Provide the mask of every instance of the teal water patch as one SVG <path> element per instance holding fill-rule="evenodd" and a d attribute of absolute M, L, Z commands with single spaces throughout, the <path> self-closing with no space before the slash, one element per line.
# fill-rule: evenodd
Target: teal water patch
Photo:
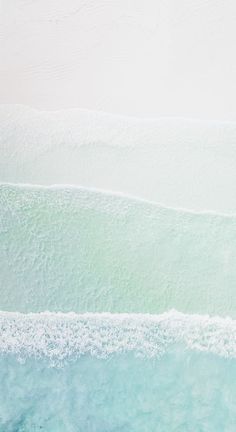
<path fill-rule="evenodd" d="M 205 313 L 235 316 L 236 306 L 236 216 L 217 215 L 210 213 L 196 213 L 170 209 L 147 202 L 116 195 L 72 187 L 34 187 L 7 185 L 0 185 L 0 285 L 1 291 L 0 306 L 2 310 L 29 312 L 48 310 L 56 311 L 95 312 L 142 312 L 159 313 L 172 308 L 189 313 Z"/>
<path fill-rule="evenodd" d="M 83 315 L 69 314 L 32 314 L 26 315 L 6 313 L 0 313 L 0 432 L 7 432 L 62 432 L 66 431 L 77 432 L 163 432 L 186 431 L 231 432 L 235 431 L 236 405 L 236 327 L 235 320 L 184 315 L 176 312 L 171 312 L 160 316 L 138 315 L 87 314 Z"/>
<path fill-rule="evenodd" d="M 0 356 L 0 380 L 1 384 L 0 401 L 0 432 L 63 432 L 67 431 L 74 432 L 164 432 L 185 431 L 234 432 L 236 413 L 236 360 L 223 359 L 211 354 L 184 352 L 177 348 L 158 360 L 138 358 L 131 354 L 118 354 L 109 359 L 98 359 L 87 355 L 61 368 L 49 367 L 44 360 L 28 360 L 22 365 L 12 357 Z"/>

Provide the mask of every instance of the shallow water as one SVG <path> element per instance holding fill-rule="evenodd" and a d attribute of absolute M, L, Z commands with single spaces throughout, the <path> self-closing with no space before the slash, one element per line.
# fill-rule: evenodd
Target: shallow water
<path fill-rule="evenodd" d="M 56 184 L 65 184 L 76 185 L 120 192 L 164 204 L 173 207 L 229 213 L 236 213 L 236 122 L 213 122 L 174 118 L 138 119 L 107 114 L 99 112 L 77 109 L 51 112 L 38 110 L 18 105 L 0 105 L 0 122 L 1 126 L 0 143 L 1 152 L 0 165 L 0 181 L 5 182 L 39 184 L 49 185 Z"/>
<path fill-rule="evenodd" d="M 204 313 L 235 316 L 236 304 L 235 288 L 236 282 L 236 216 L 217 215 L 212 213 L 197 213 L 170 209 L 151 203 L 122 196 L 80 188 L 64 186 L 56 187 L 42 187 L 7 185 L 0 185 L 0 260 L 1 264 L 0 281 L 1 289 L 0 310 L 35 312 L 47 310 L 67 312 L 71 311 L 80 312 L 140 312 L 159 313 L 173 308 L 188 313 Z"/>

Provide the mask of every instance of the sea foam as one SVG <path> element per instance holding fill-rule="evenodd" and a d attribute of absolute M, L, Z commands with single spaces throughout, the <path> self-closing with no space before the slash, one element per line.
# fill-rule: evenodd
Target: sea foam
<path fill-rule="evenodd" d="M 46 358 L 53 362 L 79 357 L 83 355 L 89 355 L 101 358 L 120 353 L 134 352 L 137 356 L 152 357 L 158 357 L 169 351 L 178 344 L 182 350 L 206 351 L 225 357 L 236 358 L 236 321 L 229 318 L 225 318 L 183 314 L 175 311 L 171 311 L 160 315 L 142 314 L 119 314 L 103 313 L 99 314 L 93 313 L 78 314 L 72 313 L 65 314 L 48 312 L 27 314 L 4 312 L 0 312 L 0 354 L 14 354 L 21 360 L 30 357 Z"/>

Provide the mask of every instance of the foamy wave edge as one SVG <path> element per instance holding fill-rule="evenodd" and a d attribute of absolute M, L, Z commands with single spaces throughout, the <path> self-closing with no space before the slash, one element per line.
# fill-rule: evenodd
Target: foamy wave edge
<path fill-rule="evenodd" d="M 174 345 L 179 344 L 185 349 L 190 350 L 213 353 L 223 357 L 236 358 L 236 320 L 229 318 L 213 317 L 197 315 L 187 315 L 173 310 L 159 315 L 143 314 L 135 314 L 87 313 L 83 314 L 67 313 L 55 313 L 49 312 L 24 314 L 16 312 L 0 312 L 0 355 L 13 354 L 20 360 L 24 360 L 29 357 L 40 358 L 45 358 L 54 363 L 64 361 L 71 358 L 77 358 L 85 354 L 100 358 L 105 358 L 113 354 L 132 352 L 136 355 L 147 357 L 159 357 Z"/>
<path fill-rule="evenodd" d="M 161 209 L 184 214 L 196 215 L 203 216 L 220 217 L 234 220 L 236 217 L 236 213 L 231 213 L 209 210 L 197 210 L 181 207 L 169 206 L 162 202 L 158 201 L 150 200 L 137 196 L 126 193 L 105 189 L 92 187 L 88 187 L 78 184 L 65 184 L 61 183 L 48 185 L 28 183 L 19 183 L 5 182 L 0 180 L 0 191 L 9 190 L 13 190 L 22 192 L 27 191 L 35 192 L 40 191 L 56 192 L 58 191 L 70 193 L 78 193 L 82 196 L 86 195 L 95 206 L 104 205 L 104 202 L 109 202 L 114 205 L 115 201 L 122 203 L 127 206 L 127 204 L 132 205 L 143 205 L 152 207 L 154 209 Z M 96 199 L 99 198 L 99 201 Z"/>

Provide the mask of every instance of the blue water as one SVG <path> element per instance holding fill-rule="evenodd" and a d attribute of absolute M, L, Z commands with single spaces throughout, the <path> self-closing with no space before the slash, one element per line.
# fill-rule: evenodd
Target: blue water
<path fill-rule="evenodd" d="M 0 432 L 115 432 L 177 432 L 235 432 L 236 422 L 236 324 L 235 320 L 196 315 L 186 315 L 173 311 L 162 315 L 122 314 L 64 314 L 48 313 L 38 314 L 0 313 Z"/>
<path fill-rule="evenodd" d="M 47 360 L 28 359 L 22 365 L 13 355 L 1 356 L 0 363 L 0 379 L 1 383 L 0 402 L 0 432 L 30 432 L 34 431 L 61 432 L 69 431 L 84 432 L 110 432 L 114 431 L 137 432 L 207 431 L 211 432 L 234 432 L 236 425 L 236 360 L 223 358 L 213 354 L 185 351 L 179 345 L 158 359 L 137 358 L 133 353 L 117 354 L 105 359 L 99 359 L 90 355 L 85 355 L 60 367 L 49 367 Z"/>

